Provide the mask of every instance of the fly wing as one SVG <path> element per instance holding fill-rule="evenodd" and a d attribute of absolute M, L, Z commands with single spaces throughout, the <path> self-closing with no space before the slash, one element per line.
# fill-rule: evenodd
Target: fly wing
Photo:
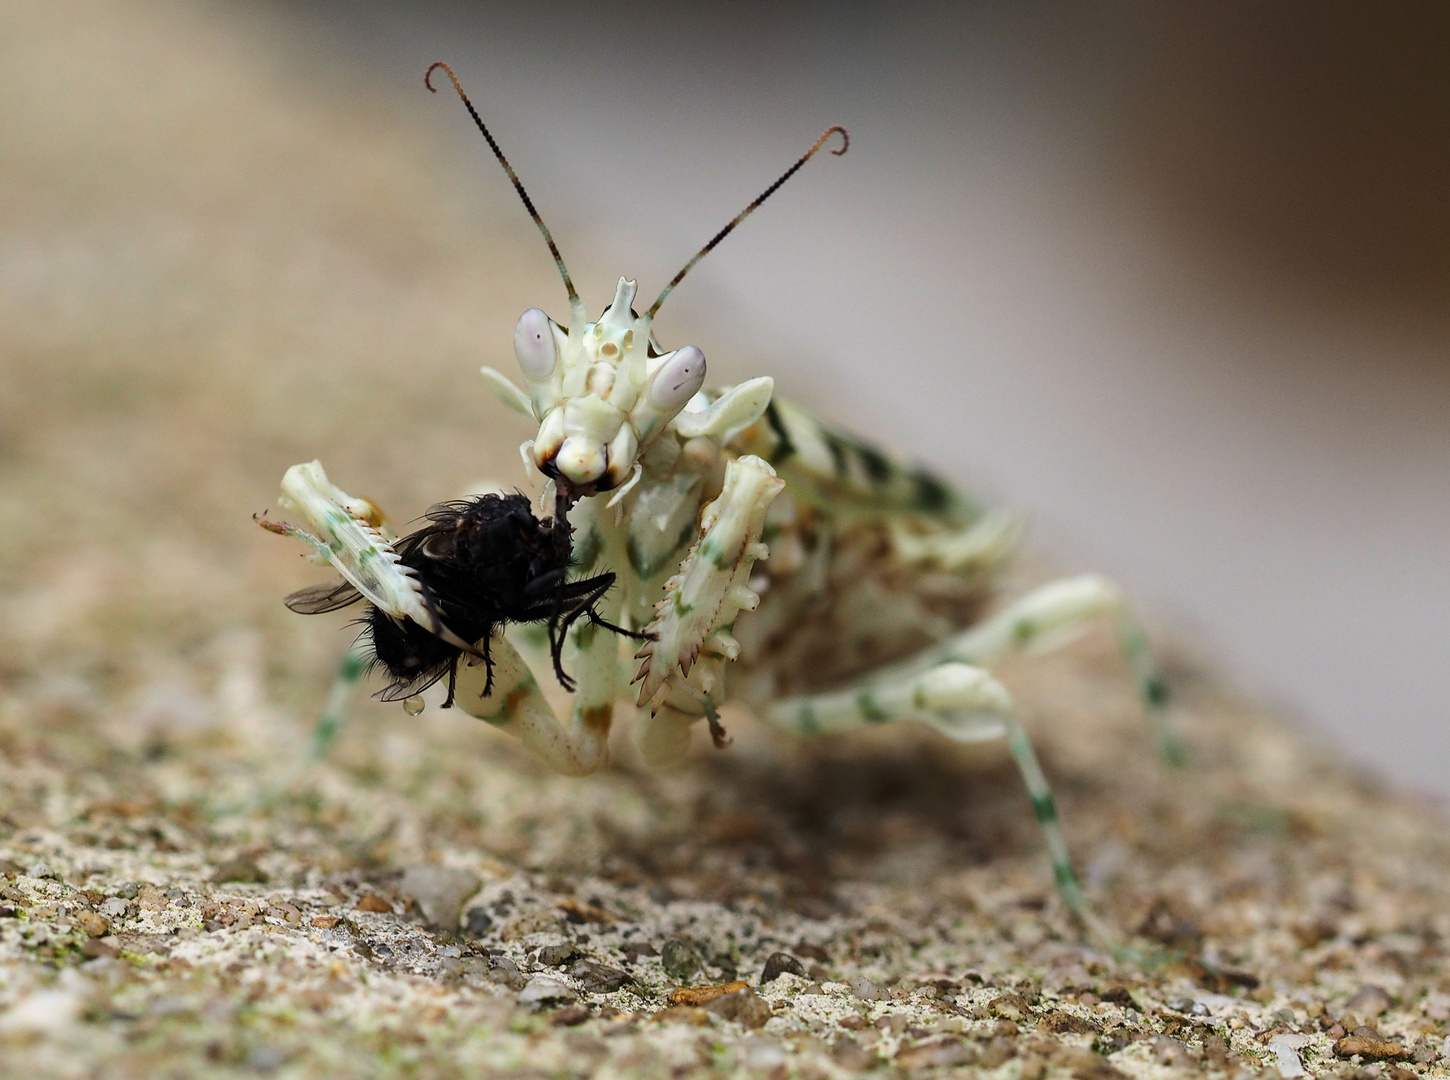
<path fill-rule="evenodd" d="M 384 702 L 400 701 L 422 693 L 448 674 L 452 662 L 433 667 L 410 678 L 396 679 L 381 691 L 373 696 L 378 700 Z"/>
<path fill-rule="evenodd" d="M 362 599 L 361 593 L 347 580 L 339 580 L 334 582 L 306 588 L 296 591 L 285 598 L 284 603 L 291 611 L 304 614 L 318 614 L 337 610 L 350 605 Z"/>

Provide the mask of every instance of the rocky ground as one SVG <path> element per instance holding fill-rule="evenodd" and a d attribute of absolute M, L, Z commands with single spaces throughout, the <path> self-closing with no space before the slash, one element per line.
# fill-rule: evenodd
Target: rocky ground
<path fill-rule="evenodd" d="M 1450 998 L 1444 943 L 1446 851 L 1439 817 L 1358 779 L 1183 668 L 1174 673 L 1195 763 L 1178 774 L 1153 761 L 1108 643 L 1090 643 L 1058 661 L 1013 673 L 1037 723 L 1095 905 L 1124 935 L 1130 952 L 1118 960 L 1084 943 L 1055 902 L 1025 799 L 1000 753 L 962 754 L 908 729 L 811 745 L 778 742 L 737 722 L 738 746 L 662 776 L 622 766 L 584 782 L 548 776 L 502 738 L 453 713 L 366 709 L 345 730 L 333 761 L 303 768 L 305 714 L 281 703 L 255 658 L 239 647 L 208 691 L 162 682 L 119 702 L 77 681 L 9 688 L 4 700 L 0 867 L 0 1056 L 32 1075 L 617 1075 L 752 1074 L 834 1076 L 866 1070 L 997 1070 L 1000 1076 L 1321 1073 L 1393 1075 L 1441 1071 Z"/>
<path fill-rule="evenodd" d="M 1440 1074 L 1450 1014 L 1450 856 L 1440 809 L 1374 783 L 1168 649 L 1170 681 L 1192 764 L 1178 772 L 1155 761 L 1123 667 L 1105 637 L 1002 670 L 1043 753 L 1092 902 L 1126 947 L 1115 957 L 1084 941 L 1057 903 L 1028 803 L 1001 749 L 963 750 L 903 726 L 806 744 L 727 716 L 736 745 L 662 775 L 636 767 L 623 740 L 615 767 L 584 781 L 549 776 L 506 739 L 455 712 L 358 704 L 326 762 L 307 760 L 308 732 L 346 638 L 340 620 L 289 615 L 279 597 L 317 578 L 288 545 L 252 526 L 286 464 L 316 456 L 403 519 L 493 472 L 512 476 L 517 430 L 470 380 L 478 362 L 505 364 L 514 317 L 556 283 L 511 271 L 536 253 L 526 225 L 502 238 L 456 158 L 394 122 L 361 89 L 325 96 L 262 24 L 182 6 L 7 5 L 0 159 L 0 521 L 8 543 L 0 584 L 0 1074 L 35 1076 L 738 1075 L 832 1077 L 856 1073 L 1044 1077 Z"/>

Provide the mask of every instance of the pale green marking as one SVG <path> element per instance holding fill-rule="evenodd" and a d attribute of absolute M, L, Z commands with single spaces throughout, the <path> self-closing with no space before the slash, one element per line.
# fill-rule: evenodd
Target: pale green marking
<path fill-rule="evenodd" d="M 640 578 L 646 580 L 652 576 L 656 567 L 646 556 L 643 547 L 634 536 L 630 536 L 627 541 L 626 550 L 631 567 Z M 579 569 L 586 570 L 592 565 L 592 561 L 587 564 L 580 560 Z"/>
<path fill-rule="evenodd" d="M 1069 904 L 1075 911 L 1086 910 L 1085 900 L 1081 899 L 1081 887 L 1076 874 L 1071 864 L 1058 862 L 1053 865 L 1054 878 L 1056 886 L 1065 897 L 1070 896 L 1074 898 Z"/>
<path fill-rule="evenodd" d="M 1049 791 L 1032 796 L 1032 803 L 1037 820 L 1044 824 L 1056 821 L 1058 816 L 1054 797 Z"/>
<path fill-rule="evenodd" d="M 1161 708 L 1166 705 L 1168 698 L 1168 692 L 1167 687 L 1161 676 L 1153 675 L 1144 679 L 1141 688 L 1142 695 L 1148 704 L 1156 708 Z"/>
<path fill-rule="evenodd" d="M 857 708 L 862 717 L 870 723 L 883 723 L 891 720 L 891 714 L 881 708 L 870 691 L 864 691 L 856 699 Z"/>
<path fill-rule="evenodd" d="M 1179 768 L 1186 764 L 1186 750 L 1167 713 L 1169 690 L 1153 658 L 1146 636 L 1128 611 L 1121 611 L 1119 617 L 1119 639 L 1122 650 L 1135 672 L 1140 696 L 1144 703 L 1160 754 L 1169 765 Z"/>
<path fill-rule="evenodd" d="M 581 571 L 588 571 L 594 566 L 600 555 L 602 548 L 602 542 L 596 530 L 591 525 L 581 534 L 575 546 L 575 564 L 577 569 Z"/>
<path fill-rule="evenodd" d="M 367 654 L 354 646 L 343 658 L 327 701 L 313 728 L 309 750 L 309 758 L 315 762 L 326 759 L 335 741 L 354 688 L 367 669 Z"/>

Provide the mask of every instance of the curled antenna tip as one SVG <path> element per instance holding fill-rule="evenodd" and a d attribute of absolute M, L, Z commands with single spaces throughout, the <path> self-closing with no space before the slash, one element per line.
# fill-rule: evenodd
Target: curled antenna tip
<path fill-rule="evenodd" d="M 438 61 L 430 65 L 425 75 L 425 85 L 430 92 L 438 92 L 430 80 L 433 72 L 440 68 L 446 72 L 458 96 L 519 195 L 527 211 L 542 235 L 555 262 L 572 305 L 578 300 L 578 295 L 566 268 L 560 252 L 549 231 L 510 163 L 468 97 L 450 66 L 446 62 Z"/>
<path fill-rule="evenodd" d="M 446 62 L 438 61 L 429 66 L 425 75 L 425 85 L 430 92 L 437 93 L 437 88 L 433 86 L 431 79 L 433 72 L 441 67 L 447 74 L 455 87 L 461 93 L 459 81 L 449 65 Z"/>
<path fill-rule="evenodd" d="M 845 154 L 849 148 L 850 142 L 849 134 L 843 126 L 835 125 L 827 129 L 822 138 L 822 142 L 826 138 L 835 133 L 839 133 L 842 138 L 842 144 L 839 149 L 834 149 L 830 152 L 837 157 Z"/>

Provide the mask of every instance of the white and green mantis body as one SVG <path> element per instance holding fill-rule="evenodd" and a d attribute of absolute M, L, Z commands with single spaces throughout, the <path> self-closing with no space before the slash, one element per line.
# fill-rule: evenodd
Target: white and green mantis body
<path fill-rule="evenodd" d="M 524 196 L 560 267 L 571 301 L 566 324 L 532 308 L 520 318 L 513 341 L 525 388 L 490 368 L 482 372 L 501 402 L 539 425 L 521 449 L 527 465 L 549 478 L 545 499 L 569 517 L 576 573 L 614 572 L 617 581 L 597 607 L 603 622 L 648 635 L 643 644 L 584 619 L 569 634 L 563 661 L 578 684 L 567 716 L 556 715 L 532 673 L 551 669 L 542 637 L 535 626 L 514 626 L 492 638 L 493 683 L 485 696 L 485 665 L 468 655 L 457 669 L 456 705 L 519 739 L 554 771 L 581 776 L 604 766 L 615 721 L 629 718 L 641 756 L 652 765 L 672 764 L 686 754 L 694 725 L 704 719 L 719 746 L 728 745 L 718 710 L 739 704 L 770 726 L 804 737 L 914 719 L 961 743 L 1004 739 L 1023 777 L 1049 850 L 1058 891 L 1069 910 L 1094 926 L 1061 834 L 1054 799 L 1009 695 L 989 667 L 1008 653 L 1051 648 L 1101 618 L 1113 619 L 1164 754 L 1175 759 L 1179 751 L 1164 717 L 1164 690 L 1142 633 L 1115 586 L 1093 575 L 1052 582 L 1005 604 L 999 598 L 1001 572 L 1016 549 L 1020 529 L 1009 515 L 981 510 L 936 478 L 824 426 L 772 395 L 772 380 L 762 377 L 716 392 L 705 390 L 705 356 L 694 346 L 664 352 L 653 337 L 653 316 L 693 259 L 644 315 L 634 312 L 635 282 L 621 279 L 610 307 L 590 322 L 548 232 Z M 315 463 L 289 470 L 283 502 L 307 527 L 288 527 L 384 613 L 448 635 L 393 548 L 373 506 L 337 490 Z M 320 725 L 328 736 L 363 665 L 353 654 Z M 706 252 L 761 201 L 761 197 L 705 247 Z M 831 129 L 787 176 L 839 129 Z"/>

